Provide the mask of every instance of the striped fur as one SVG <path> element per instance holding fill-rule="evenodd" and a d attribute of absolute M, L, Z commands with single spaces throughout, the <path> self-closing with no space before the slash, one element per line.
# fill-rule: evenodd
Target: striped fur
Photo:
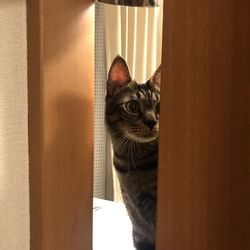
<path fill-rule="evenodd" d="M 139 250 L 155 250 L 156 209 L 157 173 L 158 147 L 159 125 L 159 110 L 160 96 L 159 79 L 160 69 L 157 70 L 155 74 L 150 80 L 143 84 L 139 84 L 135 81 L 131 80 L 128 67 L 124 59 L 118 56 L 114 60 L 109 73 L 109 77 L 107 86 L 106 107 L 106 120 L 107 128 L 111 136 L 114 152 L 113 162 L 119 177 L 120 186 L 124 201 L 133 225 L 133 237 L 135 247 Z"/>

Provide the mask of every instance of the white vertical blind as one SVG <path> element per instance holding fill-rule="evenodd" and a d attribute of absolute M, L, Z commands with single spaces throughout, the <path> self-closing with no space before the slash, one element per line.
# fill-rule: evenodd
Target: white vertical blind
<path fill-rule="evenodd" d="M 95 10 L 95 73 L 94 82 L 95 80 L 94 91 L 94 184 L 93 193 L 94 197 L 105 199 L 106 197 L 106 182 L 107 172 L 105 167 L 106 165 L 106 157 L 107 153 L 106 142 L 106 137 L 107 135 L 104 121 L 105 117 L 104 115 L 105 111 L 105 102 L 106 80 L 106 63 L 105 42 L 104 17 L 104 8 L 102 4 L 97 4 Z"/>
<path fill-rule="evenodd" d="M 162 31 L 163 1 L 160 2 L 160 7 L 152 8 L 140 8 L 119 6 L 105 5 L 105 28 L 106 52 L 107 66 L 110 65 L 114 57 L 118 54 L 124 57 L 128 62 L 131 72 L 132 77 L 138 81 L 143 82 L 150 78 L 154 71 L 161 62 L 162 38 Z"/>
<path fill-rule="evenodd" d="M 108 71 L 114 57 L 119 54 L 125 58 L 128 63 L 132 77 L 139 82 L 144 82 L 151 77 L 154 72 L 161 62 L 162 40 L 163 1 L 160 1 L 160 7 L 152 8 L 140 8 L 119 6 L 105 5 L 104 9 L 106 50 L 106 59 L 107 71 Z M 117 177 L 114 173 L 113 180 L 109 180 L 114 183 L 114 200 L 121 201 L 121 196 Z M 113 165 L 111 160 L 107 161 L 107 165 Z M 108 159 L 112 159 L 108 154 L 107 158 Z"/>

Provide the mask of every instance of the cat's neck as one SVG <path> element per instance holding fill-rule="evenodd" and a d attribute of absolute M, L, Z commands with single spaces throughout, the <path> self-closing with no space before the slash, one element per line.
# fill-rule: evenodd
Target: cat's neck
<path fill-rule="evenodd" d="M 118 138 L 112 138 L 113 149 L 114 155 L 115 158 L 120 160 L 122 161 L 126 161 L 135 164 L 139 163 L 145 160 L 147 161 L 148 160 L 157 158 L 158 152 L 158 139 L 152 140 L 154 141 L 144 143 L 140 143 L 130 140 L 125 141 L 119 144 L 119 140 L 116 139 Z"/>

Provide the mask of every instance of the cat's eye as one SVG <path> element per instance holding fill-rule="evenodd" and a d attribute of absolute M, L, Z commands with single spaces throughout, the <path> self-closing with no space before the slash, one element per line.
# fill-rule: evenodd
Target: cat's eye
<path fill-rule="evenodd" d="M 139 106 L 138 102 L 134 101 L 129 101 L 131 102 L 127 102 L 125 106 L 128 112 L 134 113 L 138 113 L 139 111 Z"/>

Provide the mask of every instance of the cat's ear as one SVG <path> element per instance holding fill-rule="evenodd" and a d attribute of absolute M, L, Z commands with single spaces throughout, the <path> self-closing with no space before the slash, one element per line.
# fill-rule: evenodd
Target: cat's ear
<path fill-rule="evenodd" d="M 161 65 L 160 65 L 155 72 L 151 79 L 152 82 L 160 88 L 161 82 Z"/>
<path fill-rule="evenodd" d="M 125 59 L 120 56 L 116 56 L 113 61 L 109 71 L 108 77 L 107 88 L 108 93 L 112 94 L 114 91 L 112 90 L 120 88 L 126 85 L 131 82 L 131 78 L 128 66 L 125 60 Z"/>

